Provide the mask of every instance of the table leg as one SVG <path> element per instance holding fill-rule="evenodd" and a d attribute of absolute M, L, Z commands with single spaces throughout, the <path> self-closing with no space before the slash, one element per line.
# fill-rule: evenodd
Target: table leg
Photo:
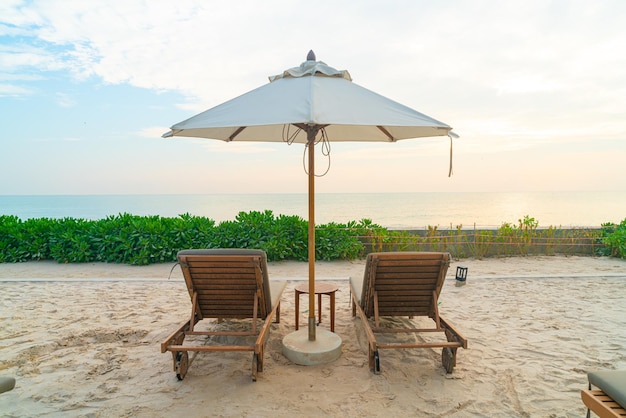
<path fill-rule="evenodd" d="M 300 292 L 297 290 L 295 290 L 295 330 L 298 330 L 299 328 L 299 306 Z"/>
<path fill-rule="evenodd" d="M 330 323 L 331 332 L 334 332 L 335 318 L 335 292 L 331 292 L 333 293 L 330 293 L 330 307 L 331 325 Z"/>
<path fill-rule="evenodd" d="M 322 294 L 318 294 L 318 323 L 321 323 L 322 321 L 322 306 L 321 302 L 322 298 Z"/>

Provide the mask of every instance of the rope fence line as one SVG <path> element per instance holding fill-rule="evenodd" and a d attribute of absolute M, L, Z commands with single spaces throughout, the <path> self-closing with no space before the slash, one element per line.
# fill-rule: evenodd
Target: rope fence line
<path fill-rule="evenodd" d="M 457 257 L 464 257 L 471 256 L 478 257 L 501 256 L 530 255 L 552 255 L 556 254 L 573 255 L 598 255 L 598 250 L 605 247 L 602 241 L 602 230 L 598 228 L 575 228 L 559 229 L 555 228 L 535 229 L 459 229 L 439 230 L 432 227 L 428 229 L 394 230 L 382 228 L 346 228 L 354 231 L 365 248 L 366 253 L 381 251 L 446 251 Z"/>

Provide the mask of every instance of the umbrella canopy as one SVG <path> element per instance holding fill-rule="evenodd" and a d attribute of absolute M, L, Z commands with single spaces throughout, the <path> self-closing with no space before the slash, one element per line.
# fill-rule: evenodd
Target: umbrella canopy
<path fill-rule="evenodd" d="M 314 147 L 319 131 L 329 141 L 391 142 L 411 138 L 441 136 L 455 136 L 448 125 L 353 83 L 349 72 L 337 70 L 316 59 L 311 50 L 305 62 L 278 75 L 269 77 L 269 83 L 174 125 L 163 137 L 197 137 L 231 141 L 292 142 L 305 144 L 308 148 L 309 250 L 309 340 L 315 340 L 315 305 L 314 290 L 315 272 Z"/>
<path fill-rule="evenodd" d="M 398 140 L 421 137 L 446 136 L 451 129 L 448 125 L 353 83 L 347 71 L 338 71 L 320 61 L 306 61 L 299 66 L 288 70 L 279 75 L 271 77 L 269 83 L 172 126 L 171 131 L 164 135 L 208 138 L 224 140 L 274 142 L 283 140 L 286 124 L 298 127 L 314 125 L 323 126 L 330 141 L 394 142 Z M 301 131 L 292 142 L 308 143 L 306 132 Z"/>

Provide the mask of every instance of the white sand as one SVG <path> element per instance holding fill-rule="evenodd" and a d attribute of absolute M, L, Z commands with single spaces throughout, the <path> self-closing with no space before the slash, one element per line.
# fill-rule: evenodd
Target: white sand
<path fill-rule="evenodd" d="M 347 277 L 363 274 L 364 261 L 317 263 L 317 277 L 338 283 L 336 332 L 343 340 L 342 358 L 326 366 L 295 366 L 281 354 L 281 338 L 294 330 L 294 281 L 290 281 L 282 297 L 281 324 L 273 326 L 265 357 L 265 369 L 256 383 L 250 381 L 251 353 L 201 353 L 194 358 L 184 381 L 179 382 L 172 370 L 171 353 L 160 353 L 160 342 L 190 315 L 190 301 L 178 267 L 170 280 L 110 280 L 115 279 L 166 279 L 172 264 L 141 267 L 102 264 L 62 265 L 51 262 L 0 265 L 0 376 L 13 376 L 18 380 L 14 390 L 0 395 L 0 416 L 92 416 L 96 417 L 211 416 L 279 417 L 314 416 L 581 417 L 586 413 L 578 392 L 587 386 L 586 371 L 594 369 L 626 369 L 626 260 L 584 257 L 521 257 L 513 258 L 455 261 L 451 267 L 440 300 L 440 312 L 469 339 L 469 348 L 458 352 L 457 368 L 447 376 L 440 362 L 440 349 L 381 351 L 382 375 L 370 374 L 359 318 L 351 318 Z M 307 274 L 307 263 L 270 262 L 270 276 L 277 279 L 304 279 Z M 455 270 L 458 265 L 470 268 L 466 285 L 456 287 Z M 321 326 L 328 326 L 328 311 Z M 302 297 L 303 310 L 309 305 Z"/>

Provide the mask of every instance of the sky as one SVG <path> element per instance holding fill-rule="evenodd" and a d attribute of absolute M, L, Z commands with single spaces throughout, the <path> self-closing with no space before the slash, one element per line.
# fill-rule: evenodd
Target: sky
<path fill-rule="evenodd" d="M 268 82 L 268 77 L 301 64 L 312 48 L 318 59 L 339 70 L 348 70 L 356 83 L 450 125 L 460 137 L 453 142 L 453 175 L 449 178 L 450 141 L 447 137 L 407 140 L 391 144 L 331 142 L 330 158 L 317 157 L 317 170 L 329 172 L 316 180 L 317 193 L 380 192 L 461 192 L 626 190 L 626 0 L 539 0 L 517 1 L 485 0 L 310 1 L 102 0 L 1 0 L 0 11 L 0 195 L 71 194 L 306 193 L 307 179 L 303 166 L 303 145 L 275 143 L 232 143 L 196 138 L 160 138 L 172 125 Z"/>

